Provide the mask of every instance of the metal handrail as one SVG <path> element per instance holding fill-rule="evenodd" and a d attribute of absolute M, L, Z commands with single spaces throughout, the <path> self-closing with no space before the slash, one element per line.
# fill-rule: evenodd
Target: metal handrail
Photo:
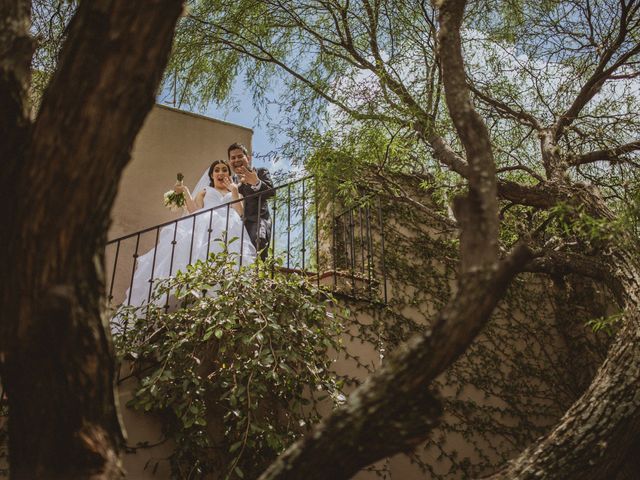
<path fill-rule="evenodd" d="M 313 178 L 313 174 L 275 187 L 271 189 L 245 196 L 241 198 L 227 202 L 205 210 L 198 210 L 198 211 L 188 215 L 156 225 L 107 241 L 107 245 L 126 240 L 135 236 L 144 234 L 156 229 L 162 228 L 178 221 L 184 221 L 190 218 L 205 214 L 217 209 L 226 208 L 234 204 L 254 197 L 263 196 L 269 192 L 275 192 L 282 188 L 296 184 L 305 180 Z"/>
<path fill-rule="evenodd" d="M 119 292 L 127 286 L 132 291 L 142 235 L 155 231 L 154 250 L 158 248 L 158 239 L 161 229 L 184 222 L 192 221 L 192 234 L 187 264 L 191 265 L 196 218 L 202 215 L 209 215 L 207 257 L 211 240 L 211 223 L 213 211 L 226 208 L 227 216 L 232 205 L 251 198 L 259 198 L 258 206 L 267 201 L 272 210 L 271 243 L 265 247 L 272 255 L 283 259 L 282 271 L 316 277 L 317 285 L 320 286 L 321 280 L 330 277 L 334 280 L 328 287 L 338 294 L 367 300 L 377 303 L 388 303 L 387 274 L 384 256 L 385 245 L 382 209 L 380 203 L 372 208 L 369 202 L 359 202 L 336 215 L 319 218 L 317 179 L 314 175 L 307 175 L 284 184 L 209 208 L 199 210 L 191 214 L 112 239 L 105 245 L 115 253 L 111 269 L 111 277 L 108 281 L 110 302 L 114 297 L 115 276 L 119 277 L 119 286 L 115 291 Z M 320 221 L 330 227 L 325 238 L 331 245 L 321 259 Z M 173 274 L 177 227 L 173 232 L 169 276 Z M 151 296 L 152 283 L 155 278 L 156 255 L 154 251 L 149 282 L 148 302 Z M 135 245 L 132 257 L 122 252 L 124 244 Z M 275 194 L 282 191 L 286 192 L 282 198 Z M 302 196 L 292 198 L 292 192 Z M 241 248 L 246 238 L 240 238 Z M 128 305 L 131 297 L 127 296 L 125 301 Z M 307 202 L 312 202 L 313 208 L 309 208 Z M 260 216 L 260 207 L 255 215 Z M 301 184 L 301 188 L 291 188 Z M 244 228 L 240 235 L 244 237 Z M 278 231 L 276 223 L 281 227 Z"/>

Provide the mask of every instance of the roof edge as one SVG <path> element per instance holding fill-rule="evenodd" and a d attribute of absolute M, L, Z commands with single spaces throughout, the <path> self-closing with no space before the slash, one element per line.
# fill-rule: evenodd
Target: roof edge
<path fill-rule="evenodd" d="M 200 114 L 195 113 L 169 106 L 158 103 L 155 103 L 155 106 L 164 109 L 174 112 L 197 118 L 217 123 L 219 124 L 231 126 L 243 129 L 248 131 L 252 134 L 255 133 L 253 129 L 248 127 L 217 119 Z"/>

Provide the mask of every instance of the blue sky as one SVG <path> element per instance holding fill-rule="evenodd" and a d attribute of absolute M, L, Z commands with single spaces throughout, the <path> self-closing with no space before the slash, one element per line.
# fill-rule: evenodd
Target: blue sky
<path fill-rule="evenodd" d="M 185 105 L 178 108 L 243 126 L 253 129 L 253 139 L 254 167 L 266 167 L 273 171 L 282 169 L 288 171 L 291 167 L 289 160 L 278 156 L 276 162 L 266 160 L 259 158 L 273 152 L 281 152 L 281 145 L 288 139 L 280 133 L 274 137 L 268 133 L 267 123 L 278 123 L 281 115 L 277 106 L 269 105 L 266 109 L 266 113 L 259 115 L 253 105 L 252 97 L 243 81 L 237 81 L 233 88 L 230 106 L 219 106 L 212 103 L 205 109 L 190 108 Z M 271 93 L 271 97 L 277 96 L 279 84 Z M 158 101 L 162 103 L 161 98 L 165 95 L 160 95 Z"/>
<path fill-rule="evenodd" d="M 211 105 L 203 112 L 198 112 L 210 117 L 226 121 L 253 129 L 253 142 L 254 166 L 258 167 L 265 166 L 271 169 L 274 167 L 273 163 L 264 161 L 258 157 L 274 151 L 280 151 L 280 146 L 284 141 L 282 137 L 274 139 L 270 138 L 267 132 L 266 119 L 258 118 L 258 115 L 253 107 L 250 96 L 244 96 L 239 99 L 237 110 L 229 110 L 228 108 Z M 269 121 L 273 120 L 277 121 L 278 113 L 276 108 L 272 108 L 269 114 Z M 284 168 L 283 162 L 279 161 L 276 168 Z"/>

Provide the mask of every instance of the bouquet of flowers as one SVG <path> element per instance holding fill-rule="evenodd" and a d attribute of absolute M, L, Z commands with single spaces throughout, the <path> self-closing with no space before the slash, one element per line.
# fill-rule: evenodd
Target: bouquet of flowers
<path fill-rule="evenodd" d="M 178 193 L 173 190 L 169 190 L 164 195 L 164 206 L 174 212 L 178 211 L 185 206 L 186 202 L 183 192 Z M 178 183 L 181 185 L 184 177 L 181 173 L 178 173 L 177 176 Z"/>

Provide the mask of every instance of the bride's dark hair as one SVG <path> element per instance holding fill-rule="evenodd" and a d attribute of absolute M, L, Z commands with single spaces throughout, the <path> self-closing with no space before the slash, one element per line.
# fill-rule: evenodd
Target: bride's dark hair
<path fill-rule="evenodd" d="M 224 160 L 221 159 L 213 161 L 209 169 L 208 175 L 211 187 L 215 187 L 212 177 L 212 174 L 216 165 L 220 164 L 224 164 L 227 168 L 230 176 L 232 173 L 232 171 L 230 166 L 228 162 Z"/>

